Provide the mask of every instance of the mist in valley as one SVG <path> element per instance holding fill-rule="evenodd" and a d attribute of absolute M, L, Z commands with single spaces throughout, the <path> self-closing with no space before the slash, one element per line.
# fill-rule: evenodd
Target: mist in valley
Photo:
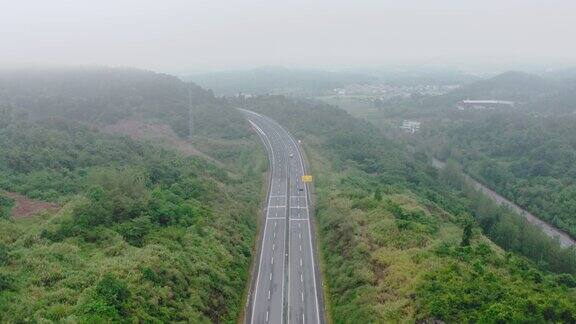
<path fill-rule="evenodd" d="M 575 323 L 576 314 L 576 44 L 571 40 L 576 29 L 576 4 L 568 0 L 406 1 L 162 1 L 101 1 L 96 3 L 29 0 L 4 4 L 0 16 L 0 323 L 33 322 L 108 323 L 151 322 L 230 323 L 384 323 L 388 322 L 457 323 Z"/>

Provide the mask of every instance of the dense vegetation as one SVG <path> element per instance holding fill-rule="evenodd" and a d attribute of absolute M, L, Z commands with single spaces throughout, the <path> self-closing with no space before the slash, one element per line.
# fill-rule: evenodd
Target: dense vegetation
<path fill-rule="evenodd" d="M 533 225 L 504 206 L 500 206 L 489 197 L 477 191 L 471 183 L 467 181 L 456 162 L 450 161 L 440 173 L 441 180 L 446 183 L 448 189 L 454 189 L 457 196 L 457 202 L 464 206 L 474 217 L 485 234 L 501 247 L 508 251 L 513 251 L 529 258 L 535 262 L 543 269 L 549 269 L 558 273 L 568 273 L 576 275 L 576 250 L 561 247 L 556 240 L 550 238 L 539 228 Z"/>
<path fill-rule="evenodd" d="M 0 192 L 0 219 L 3 218 L 8 218 L 10 214 L 11 208 L 13 205 L 13 200 L 8 197 L 4 193 Z"/>
<path fill-rule="evenodd" d="M 523 114 L 512 114 L 498 113 L 441 124 L 442 128 L 423 132 L 422 137 L 437 156 L 442 159 L 452 158 L 462 164 L 466 172 L 524 208 L 576 237 L 576 218 L 573 212 L 576 208 L 576 147 L 576 119 L 572 117 L 559 117 L 551 116 L 547 118 L 535 117 Z"/>
<path fill-rule="evenodd" d="M 442 258 L 442 265 L 423 277 L 423 283 L 417 288 L 417 295 L 423 306 L 421 313 L 444 319 L 449 322 L 460 323 L 472 322 L 501 323 L 554 322 L 572 323 L 576 320 L 575 314 L 574 289 L 576 282 L 571 275 L 547 276 L 535 270 L 523 260 L 510 255 L 500 256 L 486 245 L 480 244 L 470 247 L 459 247 L 442 245 L 433 252 Z"/>
<path fill-rule="evenodd" d="M 441 160 L 453 159 L 462 165 L 465 172 L 523 208 L 574 236 L 576 232 L 576 219 L 571 212 L 576 208 L 576 192 L 574 187 L 576 151 L 576 140 L 574 110 L 574 73 L 563 74 L 556 77 L 549 75 L 545 78 L 518 72 L 508 72 L 490 79 L 471 84 L 446 95 L 435 98 L 417 97 L 399 99 L 388 102 L 377 110 L 372 107 L 372 114 L 368 118 L 383 129 L 413 145 L 422 147 Z M 464 98 L 522 100 L 515 108 L 502 108 L 494 110 L 474 110 L 456 111 L 456 102 Z M 412 136 L 401 136 L 397 130 L 400 119 L 418 119 L 423 125 L 421 132 Z M 360 115 L 369 109 L 346 107 Z"/>
<path fill-rule="evenodd" d="M 332 316 L 335 323 L 401 321 L 413 319 L 424 320 L 439 319 L 449 322 L 483 322 L 575 321 L 576 315 L 573 274 L 555 274 L 549 271 L 572 272 L 569 263 L 562 264 L 563 268 L 544 262 L 538 264 L 512 252 L 505 252 L 481 234 L 481 216 L 499 218 L 500 208 L 487 209 L 481 213 L 449 181 L 449 177 L 428 166 L 428 158 L 421 152 L 410 154 L 393 144 L 372 126 L 332 107 L 292 101 L 279 97 L 262 97 L 238 103 L 272 116 L 288 127 L 298 136 L 302 137 L 316 177 L 317 213 L 327 295 Z M 504 246 L 514 252 L 513 246 Z"/>
<path fill-rule="evenodd" d="M 234 106 L 257 110 L 275 118 L 303 140 L 316 179 L 317 217 L 327 300 L 335 323 L 428 320 L 439 319 L 448 322 L 576 322 L 576 257 L 512 213 L 493 204 L 466 184 L 455 164 L 440 172 L 429 165 L 428 150 L 407 151 L 387 138 L 379 129 L 334 107 L 275 96 L 221 100 L 202 89 L 169 76 L 134 70 L 89 69 L 85 70 L 11 71 L 0 73 L 0 321 L 161 322 L 234 322 L 241 313 L 255 231 L 259 193 L 265 162 L 259 143 Z M 509 121 L 506 116 L 472 125 L 465 119 L 442 126 L 454 136 L 431 132 L 416 144 L 439 148 L 434 154 L 455 159 L 488 184 L 509 170 L 504 189 L 523 175 L 516 188 L 529 184 L 541 190 L 555 188 L 571 201 L 571 157 L 572 136 L 558 141 L 559 134 L 571 134 L 569 119 L 547 119 L 534 137 L 531 117 Z M 189 104 L 195 125 L 190 143 L 210 157 L 181 156 L 174 150 L 103 133 L 97 129 L 122 120 L 149 120 L 169 126 L 182 138 L 188 135 Z M 57 202 L 63 208 L 58 212 L 15 221 L 7 216 L 14 204 L 3 191 L 19 192 L 29 197 Z M 522 154 L 522 144 L 530 153 L 527 163 L 542 162 L 543 166 L 515 167 L 511 156 Z M 491 132 L 504 140 L 473 135 L 474 125 L 478 132 Z M 485 127 L 506 128 L 515 121 L 520 124 L 510 132 Z M 485 143 L 495 140 L 498 145 L 491 147 Z M 495 167 L 479 168 L 492 163 Z"/>
<path fill-rule="evenodd" d="M 91 125 L 113 122 L 121 118 L 154 118 L 172 125 L 176 131 L 180 121 L 171 113 L 188 116 L 186 91 L 176 100 L 169 96 L 189 86 L 174 79 L 140 71 L 106 70 L 102 71 L 68 71 L 56 74 L 13 75 L 11 81 L 3 80 L 0 125 L 0 190 L 19 192 L 30 197 L 58 202 L 63 208 L 57 213 L 16 220 L 0 217 L 0 322 L 57 321 L 101 322 L 234 322 L 242 310 L 244 290 L 254 241 L 259 194 L 265 161 L 256 139 L 252 138 L 240 114 L 223 103 L 217 108 L 217 100 L 204 92 L 193 98 L 195 116 L 199 121 L 196 143 L 207 153 L 218 159 L 218 164 L 199 157 L 183 157 L 174 151 L 99 132 Z M 18 78 L 30 85 L 38 85 L 27 90 L 27 97 L 19 96 Z M 12 202 L 0 194 L 1 211 L 5 214 Z M 155 86 L 165 84 L 163 97 Z M 235 147 L 225 155 L 220 153 L 227 147 Z M 224 128 L 218 123 L 229 123 L 232 127 Z M 97 122 L 92 119 L 102 113 Z"/>
<path fill-rule="evenodd" d="M 30 122 L 8 116 L 9 112 L 4 112 L 0 118 L 10 122 L 0 129 L 0 136 L 2 140 L 0 144 L 0 182 L 3 189 L 23 193 L 32 198 L 39 198 L 47 200 L 55 200 L 59 198 L 66 198 L 87 188 L 84 179 L 88 168 L 99 166 L 106 166 L 113 163 L 124 165 L 143 161 L 144 147 L 127 139 L 103 135 L 69 121 L 60 121 Z"/>
<path fill-rule="evenodd" d="M 246 137 L 249 133 L 245 121 L 211 93 L 191 83 L 184 83 L 174 76 L 132 69 L 86 68 L 78 69 L 0 70 L 0 109 L 16 108 L 18 115 L 26 117 L 31 120 L 42 120 L 48 118 L 62 118 L 82 122 L 89 125 L 110 124 L 122 119 L 141 118 L 158 119 L 170 125 L 183 138 L 189 134 L 189 107 L 192 107 L 192 115 L 194 122 L 193 134 L 228 139 Z"/>

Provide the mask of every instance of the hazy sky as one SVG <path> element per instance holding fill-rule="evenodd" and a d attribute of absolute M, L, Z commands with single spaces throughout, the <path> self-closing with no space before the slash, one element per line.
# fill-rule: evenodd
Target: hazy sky
<path fill-rule="evenodd" d="M 111 0 L 90 1 L 86 0 L 0 0 L 0 65 L 45 64 L 91 64 L 139 67 L 164 71 L 177 72 L 275 65 L 310 67 L 362 66 L 417 62 L 451 63 L 470 62 L 544 62 L 548 61 L 576 63 L 576 0 L 348 0 L 245 0 L 241 1 Z"/>

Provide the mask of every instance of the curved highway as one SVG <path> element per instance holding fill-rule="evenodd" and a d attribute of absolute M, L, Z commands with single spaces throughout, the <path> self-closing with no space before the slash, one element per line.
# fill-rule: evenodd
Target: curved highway
<path fill-rule="evenodd" d="M 269 157 L 270 168 L 269 172 L 270 180 L 268 194 L 264 211 L 264 222 L 256 267 L 252 280 L 245 317 L 246 323 L 324 323 L 324 308 L 320 275 L 314 245 L 314 232 L 311 221 L 310 198 L 307 185 L 302 182 L 302 176 L 306 174 L 306 168 L 298 144 L 288 132 L 273 120 L 265 116 L 246 110 L 241 110 L 260 137 Z"/>

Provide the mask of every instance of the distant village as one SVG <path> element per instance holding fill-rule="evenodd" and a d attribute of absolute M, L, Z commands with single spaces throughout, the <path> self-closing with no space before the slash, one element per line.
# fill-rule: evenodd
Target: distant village
<path fill-rule="evenodd" d="M 377 97 L 377 99 L 384 100 L 396 97 L 409 97 L 414 94 L 419 95 L 423 95 L 436 96 L 445 94 L 450 91 L 459 88 L 459 85 L 418 85 L 404 86 L 385 84 L 353 84 L 342 88 L 337 88 L 329 91 L 328 95 L 361 95 Z"/>

